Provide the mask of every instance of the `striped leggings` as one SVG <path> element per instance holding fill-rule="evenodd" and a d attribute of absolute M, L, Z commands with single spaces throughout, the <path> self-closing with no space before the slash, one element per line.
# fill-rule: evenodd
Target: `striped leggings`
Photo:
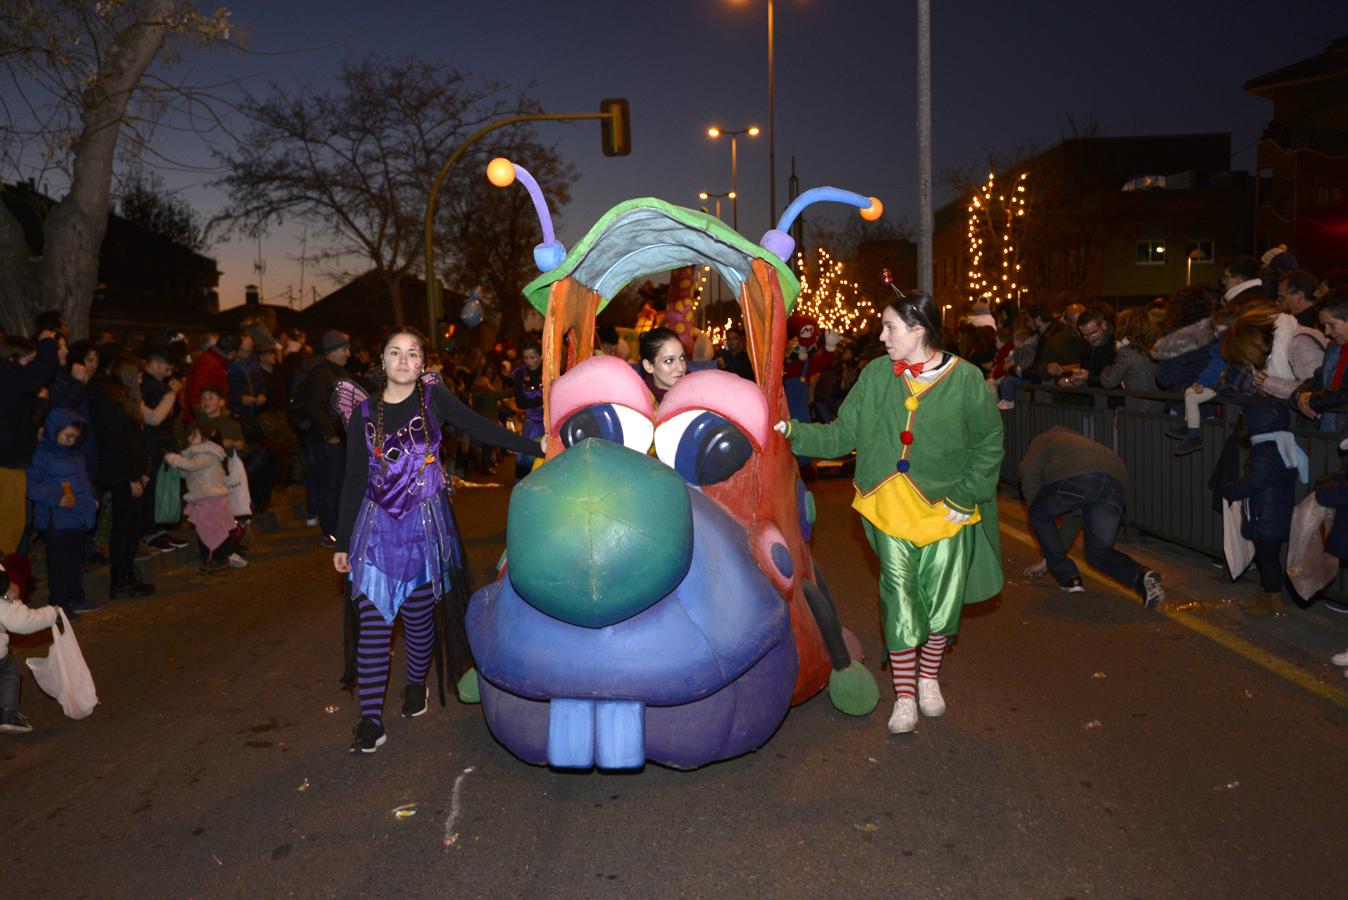
<path fill-rule="evenodd" d="M 388 683 L 393 625 L 362 595 L 358 600 L 360 628 L 357 650 L 358 688 L 361 716 L 382 724 L 382 712 Z M 409 685 L 424 685 L 431 658 L 435 633 L 433 613 L 437 598 L 431 586 L 427 584 L 415 589 L 399 609 L 397 616 L 402 619 L 407 657 L 407 681 Z"/>

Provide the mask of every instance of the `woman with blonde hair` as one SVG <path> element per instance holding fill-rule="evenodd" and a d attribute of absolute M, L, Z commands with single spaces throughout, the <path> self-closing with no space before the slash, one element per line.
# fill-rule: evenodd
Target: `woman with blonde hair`
<path fill-rule="evenodd" d="M 1254 385 L 1260 393 L 1281 399 L 1291 398 L 1296 388 L 1316 373 L 1323 361 L 1327 339 L 1323 333 L 1300 325 L 1294 317 L 1271 306 L 1260 305 L 1250 309 L 1240 315 L 1221 340 L 1221 355 L 1229 363 L 1248 366 L 1254 370 Z"/>

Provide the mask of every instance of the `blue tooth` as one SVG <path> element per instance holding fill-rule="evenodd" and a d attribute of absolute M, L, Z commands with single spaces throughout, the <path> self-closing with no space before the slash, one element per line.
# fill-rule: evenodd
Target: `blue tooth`
<path fill-rule="evenodd" d="M 547 753 L 549 765 L 558 768 L 573 768 L 588 769 L 594 767 L 595 755 L 595 702 L 590 700 L 555 698 L 550 701 Z"/>
<path fill-rule="evenodd" d="M 644 735 L 644 704 L 637 701 L 600 701 L 596 703 L 594 732 L 599 769 L 638 769 L 645 764 Z"/>

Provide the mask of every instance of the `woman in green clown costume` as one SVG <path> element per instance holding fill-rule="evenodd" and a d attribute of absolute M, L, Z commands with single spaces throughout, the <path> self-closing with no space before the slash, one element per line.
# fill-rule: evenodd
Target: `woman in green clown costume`
<path fill-rule="evenodd" d="M 888 355 L 869 362 L 841 406 L 837 419 L 828 425 L 780 421 L 775 428 L 789 439 L 795 454 L 833 459 L 857 451 L 854 507 L 861 515 L 864 532 L 882 565 L 879 585 L 884 633 L 897 698 L 887 727 L 894 734 L 914 731 L 920 713 L 931 718 L 942 715 L 946 709 L 937 678 L 948 640 L 957 633 L 963 606 L 996 596 L 1002 585 L 996 489 L 1003 452 L 1002 420 L 979 367 L 940 349 L 939 305 L 923 292 L 902 293 L 883 311 L 881 338 Z"/>

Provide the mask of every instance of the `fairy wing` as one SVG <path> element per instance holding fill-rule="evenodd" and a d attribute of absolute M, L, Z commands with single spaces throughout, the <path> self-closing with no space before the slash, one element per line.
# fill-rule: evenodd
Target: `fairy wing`
<path fill-rule="evenodd" d="M 335 384 L 332 395 L 332 406 L 341 418 L 344 427 L 347 425 L 356 407 L 368 400 L 369 395 L 365 389 L 354 381 L 347 379 L 339 379 Z"/>

